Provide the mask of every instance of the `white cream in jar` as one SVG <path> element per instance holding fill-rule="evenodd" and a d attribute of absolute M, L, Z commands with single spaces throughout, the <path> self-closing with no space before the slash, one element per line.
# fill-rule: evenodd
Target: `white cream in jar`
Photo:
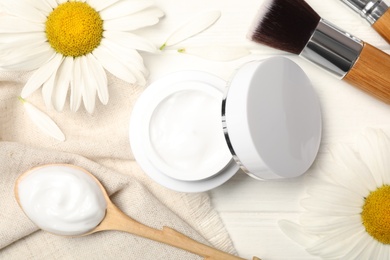
<path fill-rule="evenodd" d="M 223 132 L 220 112 L 221 102 L 223 94 L 220 90 L 203 83 L 195 81 L 186 81 L 179 84 L 172 84 L 162 97 L 161 95 L 157 104 L 146 117 L 150 116 L 149 127 L 147 130 L 149 133 L 147 148 L 154 164 L 166 174 L 176 179 L 188 181 L 193 181 L 206 179 L 216 174 L 232 160 L 232 156 L 227 146 Z"/>
<path fill-rule="evenodd" d="M 103 194 L 99 186 L 93 178 L 78 168 L 61 165 L 53 165 L 34 169 L 21 179 L 18 185 L 18 195 L 20 205 L 25 213 L 37 226 L 46 231 L 59 235 L 78 235 L 86 233 L 95 228 L 103 219 L 105 215 L 107 205 Z"/>

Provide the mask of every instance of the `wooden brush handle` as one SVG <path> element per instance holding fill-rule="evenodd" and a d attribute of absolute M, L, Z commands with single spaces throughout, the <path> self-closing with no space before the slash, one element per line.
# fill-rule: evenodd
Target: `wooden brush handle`
<path fill-rule="evenodd" d="M 390 42 L 390 7 L 372 26 L 389 44 Z"/>
<path fill-rule="evenodd" d="M 353 85 L 363 90 L 386 103 L 390 104 L 390 56 L 378 49 L 369 44 L 365 43 L 364 44 L 362 51 L 357 61 L 344 78 L 344 80 Z"/>

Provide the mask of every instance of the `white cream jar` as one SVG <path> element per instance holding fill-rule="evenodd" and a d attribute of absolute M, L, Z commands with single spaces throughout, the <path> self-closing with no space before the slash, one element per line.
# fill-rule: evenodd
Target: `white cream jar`
<path fill-rule="evenodd" d="M 306 172 L 313 162 L 317 154 L 321 139 L 321 117 L 320 104 L 308 78 L 298 65 L 282 56 L 265 60 L 247 63 L 236 72 L 229 84 L 214 75 L 198 71 L 184 71 L 171 74 L 152 83 L 135 103 L 130 122 L 130 142 L 136 160 L 147 174 L 158 183 L 171 189 L 184 192 L 197 192 L 209 190 L 222 184 L 232 177 L 240 168 L 253 177 L 264 180 L 296 177 Z"/>

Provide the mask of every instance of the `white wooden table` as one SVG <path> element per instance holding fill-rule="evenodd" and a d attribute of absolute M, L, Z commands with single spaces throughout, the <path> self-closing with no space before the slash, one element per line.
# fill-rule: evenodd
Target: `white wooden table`
<path fill-rule="evenodd" d="M 207 71 L 228 80 L 236 68 L 247 61 L 261 59 L 276 55 L 284 55 L 299 64 L 309 76 L 320 99 L 323 113 L 323 132 L 322 145 L 316 162 L 323 160 L 329 155 L 325 149 L 330 143 L 341 142 L 353 143 L 357 135 L 367 127 L 378 127 L 390 130 L 390 107 L 328 74 L 314 65 L 298 57 L 250 42 L 246 36 L 259 7 L 263 1 L 243 0 L 200 0 L 194 1 L 172 0 L 155 0 L 156 4 L 165 11 L 166 16 L 157 27 L 150 28 L 142 33 L 158 44 L 162 44 L 169 33 L 182 23 L 199 13 L 208 10 L 220 10 L 223 16 L 213 27 L 199 35 L 159 54 L 145 56 L 145 62 L 150 71 L 150 80 L 152 81 L 168 73 L 185 69 L 193 69 Z M 213 204 L 220 214 L 239 254 L 248 258 L 255 255 L 267 260 L 276 259 L 316 259 L 307 253 L 298 245 L 285 236 L 278 228 L 277 221 L 281 219 L 297 220 L 302 209 L 298 203 L 305 195 L 305 177 L 289 181 L 269 182 L 256 181 L 243 173 L 238 173 L 235 177 L 220 187 L 210 192 Z M 367 23 L 338 0 L 306 0 L 310 5 L 324 18 L 364 40 L 385 51 L 389 51 L 390 47 Z M 231 46 L 244 46 L 252 52 L 250 56 L 231 62 L 217 62 L 175 52 L 180 47 L 216 44 Z M 307 174 L 321 174 L 315 164 Z"/>

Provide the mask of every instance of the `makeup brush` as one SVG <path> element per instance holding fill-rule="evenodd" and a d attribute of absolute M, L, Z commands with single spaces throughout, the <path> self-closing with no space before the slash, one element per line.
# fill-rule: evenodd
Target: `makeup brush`
<path fill-rule="evenodd" d="M 365 18 L 370 24 L 386 41 L 390 43 L 390 10 L 388 5 L 384 1 L 380 0 L 340 0 L 343 2 L 353 10 L 361 15 L 361 17 Z"/>
<path fill-rule="evenodd" d="M 390 56 L 369 44 L 364 42 L 339 28 L 322 18 L 303 0 L 268 0 L 260 10 L 253 29 L 249 34 L 249 38 L 256 42 L 278 49 L 299 55 L 320 66 L 338 77 L 378 98 L 387 103 L 390 103 Z"/>

